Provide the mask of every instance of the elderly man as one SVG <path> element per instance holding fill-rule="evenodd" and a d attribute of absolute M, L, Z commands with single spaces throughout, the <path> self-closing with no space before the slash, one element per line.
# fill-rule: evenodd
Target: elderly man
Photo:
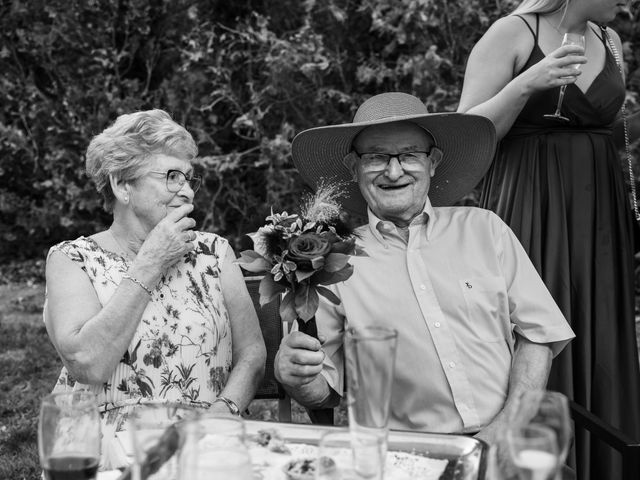
<path fill-rule="evenodd" d="M 359 242 L 369 256 L 352 258 L 354 273 L 348 280 L 331 288 L 341 300 L 339 306 L 322 300 L 316 316 L 321 341 L 297 331 L 283 339 L 275 364 L 275 376 L 298 402 L 312 408 L 335 406 L 344 390 L 342 335 L 347 326 L 392 326 L 399 331 L 395 374 L 391 402 L 390 428 L 475 434 L 490 443 L 507 418 L 514 399 L 524 390 L 545 387 L 552 358 L 570 341 L 573 333 L 511 230 L 493 212 L 471 207 L 448 207 L 475 186 L 490 164 L 495 148 L 495 131 L 491 122 L 478 116 L 449 113 L 429 114 L 421 100 L 403 93 L 388 93 L 372 97 L 357 110 L 353 123 L 310 129 L 299 134 L 293 141 L 293 159 L 302 177 L 313 187 L 326 180 L 358 182 L 348 185 L 344 206 L 355 213 L 368 214 L 368 223 L 357 230 Z"/>

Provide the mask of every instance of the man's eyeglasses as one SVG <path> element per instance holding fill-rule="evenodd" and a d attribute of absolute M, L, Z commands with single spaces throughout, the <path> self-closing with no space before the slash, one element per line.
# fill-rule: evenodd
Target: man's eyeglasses
<path fill-rule="evenodd" d="M 443 152 L 438 148 L 434 146 L 428 152 L 422 151 L 405 152 L 393 154 L 387 153 L 360 153 L 354 150 L 362 162 L 363 167 L 366 172 L 371 172 L 384 171 L 392 158 L 397 158 L 403 170 L 407 171 L 416 170 L 424 167 L 428 158 L 431 158 L 432 162 L 437 162 L 442 158 Z"/>
<path fill-rule="evenodd" d="M 181 170 L 169 170 L 165 172 L 159 171 L 150 171 L 149 173 L 166 176 L 166 186 L 169 192 L 176 193 L 182 189 L 185 183 L 188 183 L 193 192 L 197 192 L 200 187 L 203 178 L 199 175 L 192 175 L 191 177 L 187 177 Z"/>

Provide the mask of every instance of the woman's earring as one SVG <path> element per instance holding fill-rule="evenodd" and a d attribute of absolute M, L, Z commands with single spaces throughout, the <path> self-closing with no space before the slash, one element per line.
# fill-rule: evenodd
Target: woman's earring
<path fill-rule="evenodd" d="M 124 198 L 124 202 L 126 205 L 129 201 L 129 198 L 130 197 L 126 196 Z"/>

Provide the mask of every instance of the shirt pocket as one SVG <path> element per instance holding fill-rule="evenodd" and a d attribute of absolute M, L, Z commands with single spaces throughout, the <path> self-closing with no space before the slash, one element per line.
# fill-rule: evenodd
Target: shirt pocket
<path fill-rule="evenodd" d="M 508 307 L 506 287 L 503 277 L 493 276 L 484 277 L 469 277 L 459 280 L 459 285 L 466 303 L 467 314 L 464 320 L 469 330 L 469 334 L 478 338 L 485 342 L 496 342 L 505 340 L 508 327 Z"/>

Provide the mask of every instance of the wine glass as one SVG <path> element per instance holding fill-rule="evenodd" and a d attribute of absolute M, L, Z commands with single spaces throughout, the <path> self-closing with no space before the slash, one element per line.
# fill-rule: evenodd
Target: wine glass
<path fill-rule="evenodd" d="M 561 121 L 569 122 L 569 118 L 561 115 L 561 108 L 567 86 L 566 83 L 560 87 L 559 96 L 555 112 L 552 114 L 545 114 L 544 117 Z M 581 34 L 567 32 L 564 34 L 561 46 L 570 45 L 575 45 L 585 48 L 585 36 Z M 572 66 L 577 69 L 581 68 L 579 63 Z"/>
<path fill-rule="evenodd" d="M 50 394 L 43 399 L 40 412 L 38 431 L 38 442 L 40 459 L 46 480 L 82 479 L 92 480 L 96 478 L 100 457 L 101 436 L 100 429 L 100 419 L 96 397 L 93 393 L 86 391 L 76 391 Z"/>
<path fill-rule="evenodd" d="M 529 424 L 534 424 L 546 426 L 554 432 L 557 444 L 558 459 L 561 466 L 566 460 L 572 436 L 568 401 L 567 397 L 559 392 L 544 390 L 527 390 L 521 394 L 518 400 L 516 417 L 512 419 L 511 424 L 523 426 Z"/>
<path fill-rule="evenodd" d="M 507 442 L 512 463 L 519 479 L 524 480 L 549 480 L 553 478 L 559 467 L 557 444 L 555 434 L 551 428 L 538 424 L 530 424 L 519 426 L 515 426 L 507 430 Z"/>

